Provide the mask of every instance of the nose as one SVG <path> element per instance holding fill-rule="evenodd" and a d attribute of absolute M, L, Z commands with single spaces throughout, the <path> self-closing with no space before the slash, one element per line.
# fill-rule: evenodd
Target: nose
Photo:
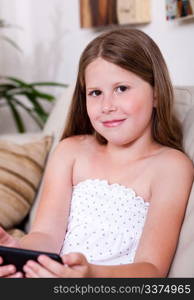
<path fill-rule="evenodd" d="M 113 95 L 105 95 L 104 93 L 103 97 L 102 106 L 102 112 L 105 113 L 109 113 L 117 110 L 117 108 L 114 103 Z"/>
<path fill-rule="evenodd" d="M 116 111 L 116 107 L 114 106 L 105 106 L 104 108 L 103 106 L 102 112 L 105 113 L 109 113 L 115 111 Z"/>

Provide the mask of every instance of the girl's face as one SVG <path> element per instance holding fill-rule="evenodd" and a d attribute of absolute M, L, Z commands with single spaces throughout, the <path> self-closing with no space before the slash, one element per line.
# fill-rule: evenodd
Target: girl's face
<path fill-rule="evenodd" d="M 98 58 L 88 65 L 85 72 L 86 92 L 86 102 L 88 115 L 95 130 L 107 140 L 107 141 L 116 145 L 125 145 L 147 134 L 151 137 L 151 119 L 154 103 L 153 89 L 151 85 L 133 73 L 126 70 L 101 58 Z"/>

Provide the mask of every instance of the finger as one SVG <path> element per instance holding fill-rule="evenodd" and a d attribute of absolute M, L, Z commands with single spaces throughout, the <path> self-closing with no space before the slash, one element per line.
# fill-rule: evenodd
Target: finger
<path fill-rule="evenodd" d="M 79 277 L 77 272 L 70 267 L 66 264 L 62 264 L 58 262 L 55 261 L 47 256 L 43 255 L 41 255 L 38 257 L 38 261 L 46 268 L 50 270 L 54 275 L 55 273 L 55 277 L 64 278 L 73 278 Z"/>
<path fill-rule="evenodd" d="M 55 277 L 64 278 L 75 278 L 80 277 L 80 275 L 76 268 L 74 269 L 70 267 L 66 264 L 65 265 L 57 262 L 45 255 L 40 255 L 38 258 L 38 260 L 45 268 L 50 269 L 48 270 L 53 272 L 51 273 L 55 275 Z M 75 253 L 79 256 L 80 255 L 79 253 Z M 85 257 L 81 254 L 81 256 Z"/>
<path fill-rule="evenodd" d="M 69 266 L 78 265 L 82 265 L 86 263 L 87 262 L 85 256 L 83 254 L 79 253 L 71 253 L 64 255 L 62 258 L 63 262 Z"/>
<path fill-rule="evenodd" d="M 7 278 L 23 278 L 24 276 L 22 272 L 16 272 L 15 274 L 5 277 Z"/>
<path fill-rule="evenodd" d="M 38 277 L 47 278 L 51 278 L 56 277 L 54 273 L 53 273 L 49 270 L 45 268 L 45 267 L 34 261 L 28 261 L 26 265 L 24 265 L 23 269 L 27 278 L 40 278 Z"/>
<path fill-rule="evenodd" d="M 39 278 L 40 277 L 32 268 L 24 266 L 23 268 L 25 276 L 25 278 Z"/>
<path fill-rule="evenodd" d="M 14 265 L 4 265 L 6 266 L 1 266 L 0 269 L 0 277 L 5 277 L 15 273 L 16 271 L 16 269 Z"/>
<path fill-rule="evenodd" d="M 63 264 L 56 261 L 45 255 L 40 255 L 38 258 L 38 262 L 47 269 L 53 273 L 57 276 L 62 276 L 60 275 L 64 273 L 64 270 L 65 266 Z"/>

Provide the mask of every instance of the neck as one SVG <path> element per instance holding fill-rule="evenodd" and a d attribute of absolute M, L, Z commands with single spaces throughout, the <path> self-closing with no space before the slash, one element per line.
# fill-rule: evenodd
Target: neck
<path fill-rule="evenodd" d="M 123 145 L 116 145 L 108 142 L 106 146 L 106 152 L 108 156 L 112 159 L 116 160 L 120 160 L 135 161 L 141 159 L 142 159 L 151 155 L 154 154 L 155 151 L 159 149 L 160 145 L 154 141 L 152 137 L 148 138 L 148 136 L 142 136 L 142 137 L 127 144 Z"/>

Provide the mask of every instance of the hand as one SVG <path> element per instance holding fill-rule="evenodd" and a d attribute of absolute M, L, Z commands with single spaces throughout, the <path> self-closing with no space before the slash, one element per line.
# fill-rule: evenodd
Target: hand
<path fill-rule="evenodd" d="M 16 269 L 14 265 L 3 265 L 5 266 L 0 266 L 0 273 L 0 278 L 22 278 L 23 276 L 22 272 L 16 272 Z M 3 260 L 1 256 L 0 259 L 0 265 L 3 263 Z"/>
<path fill-rule="evenodd" d="M 7 265 L 1 266 L 2 262 L 3 264 L 3 259 L 4 258 L 0 257 L 0 277 L 11 278 L 22 278 L 23 276 L 24 275 L 20 272 L 16 272 L 16 269 L 14 265 Z M 10 235 L 1 227 L 0 228 L 0 245 L 10 247 L 19 247 L 19 241 Z"/>
<path fill-rule="evenodd" d="M 70 253 L 70 254 L 63 255 L 62 260 L 64 264 L 57 262 L 47 256 L 41 254 L 38 258 L 38 263 L 34 261 L 30 260 L 26 264 L 23 269 L 25 273 L 25 276 L 29 278 L 36 278 L 40 277 L 47 278 L 51 277 L 60 278 L 72 278 L 87 277 L 91 277 L 92 275 L 91 270 L 91 266 L 84 255 L 80 253 Z"/>
<path fill-rule="evenodd" d="M 10 247 L 20 247 L 19 240 L 17 240 L 17 239 L 13 237 L 9 234 L 0 226 L 0 245 Z"/>

